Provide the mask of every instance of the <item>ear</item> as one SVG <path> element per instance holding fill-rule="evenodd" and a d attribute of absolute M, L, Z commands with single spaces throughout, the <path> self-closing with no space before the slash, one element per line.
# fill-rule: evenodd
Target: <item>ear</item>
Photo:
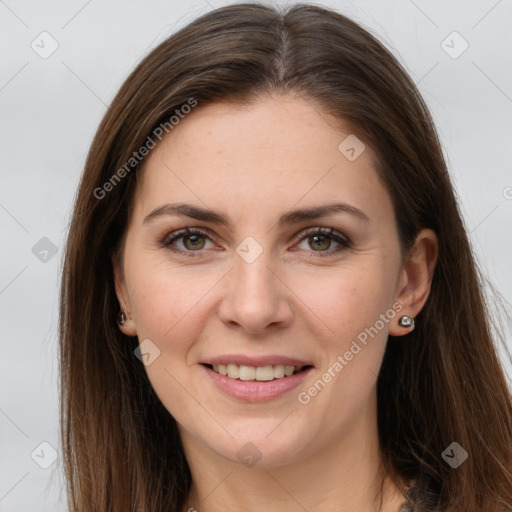
<path fill-rule="evenodd" d="M 395 301 L 400 303 L 403 307 L 396 319 L 390 326 L 389 334 L 393 336 L 403 336 L 411 331 L 411 327 L 403 327 L 398 323 L 398 319 L 403 315 L 414 317 L 420 312 L 427 300 L 431 289 L 431 285 L 438 256 L 438 238 L 434 231 L 430 229 L 423 229 L 417 236 L 415 243 L 406 256 L 400 275 L 397 287 Z"/>
<path fill-rule="evenodd" d="M 115 257 L 112 262 L 113 264 L 113 271 L 116 294 L 120 305 L 120 309 L 124 316 L 124 322 L 122 325 L 118 325 L 120 330 L 127 336 L 136 336 L 137 332 L 135 322 L 132 317 L 131 308 L 123 271 L 121 263 L 119 262 L 119 258 Z"/>

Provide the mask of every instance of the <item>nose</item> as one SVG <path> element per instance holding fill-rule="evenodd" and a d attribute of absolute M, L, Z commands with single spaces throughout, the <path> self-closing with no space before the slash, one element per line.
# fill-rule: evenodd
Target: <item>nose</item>
<path fill-rule="evenodd" d="M 292 306 L 293 294 L 286 285 L 283 279 L 275 269 L 270 258 L 265 250 L 256 260 L 249 263 L 237 255 L 235 256 L 234 267 L 226 276 L 224 294 L 218 312 L 219 316 L 223 323 L 232 328 L 236 327 L 243 330 L 252 335 L 260 335 L 268 333 L 269 329 L 283 328 L 291 324 L 293 317 L 293 310 Z"/>

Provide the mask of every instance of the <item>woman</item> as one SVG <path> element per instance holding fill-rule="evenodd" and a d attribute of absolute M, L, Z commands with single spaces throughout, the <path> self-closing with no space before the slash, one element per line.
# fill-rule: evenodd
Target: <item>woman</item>
<path fill-rule="evenodd" d="M 62 437 L 71 511 L 303 510 L 372 511 L 504 511 L 512 508 L 512 400 L 490 333 L 490 324 L 479 277 L 431 117 L 419 93 L 396 59 L 370 34 L 344 16 L 316 6 L 300 5 L 283 12 L 258 4 L 241 4 L 217 9 L 191 23 L 151 52 L 126 80 L 106 114 L 92 144 L 77 197 L 66 253 L 61 300 Z"/>

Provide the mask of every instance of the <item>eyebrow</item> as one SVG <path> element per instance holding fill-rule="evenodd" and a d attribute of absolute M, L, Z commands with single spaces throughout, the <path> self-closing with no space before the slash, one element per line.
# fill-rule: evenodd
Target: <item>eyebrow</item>
<path fill-rule="evenodd" d="M 170 215 L 184 216 L 205 222 L 221 225 L 231 229 L 231 222 L 226 214 L 208 209 L 185 203 L 180 203 L 176 204 L 166 204 L 156 208 L 147 215 L 143 221 L 143 225 L 159 217 Z M 367 223 L 371 222 L 369 217 L 362 211 L 355 207 L 345 203 L 331 203 L 333 204 L 322 205 L 309 208 L 299 209 L 284 213 L 280 218 L 277 224 L 280 228 L 285 225 L 296 224 L 304 221 L 315 220 L 333 213 L 342 212 L 350 214 Z"/>

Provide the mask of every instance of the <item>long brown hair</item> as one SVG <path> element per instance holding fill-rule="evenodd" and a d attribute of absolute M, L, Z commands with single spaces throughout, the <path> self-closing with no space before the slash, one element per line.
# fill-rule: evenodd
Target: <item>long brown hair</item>
<path fill-rule="evenodd" d="M 378 381 L 378 426 L 383 464 L 393 480 L 416 480 L 417 510 L 440 510 L 448 512 L 495 512 L 512 508 L 512 401 L 505 374 L 499 363 L 480 273 L 474 259 L 431 116 L 416 87 L 392 54 L 358 24 L 336 12 L 306 4 L 283 10 L 256 4 L 239 4 L 217 9 L 195 20 L 155 48 L 125 81 L 102 120 L 89 152 L 75 204 L 66 250 L 61 293 L 60 344 L 62 446 L 71 512 L 180 511 L 192 480 L 175 421 L 155 395 L 142 364 L 133 354 L 138 339 L 124 336 L 115 323 L 119 308 L 114 289 L 112 264 L 126 227 L 140 163 L 132 158 L 162 124 L 172 136 L 171 118 L 196 101 L 196 108 L 219 100 L 243 103 L 273 93 L 297 94 L 323 112 L 351 123 L 357 136 L 368 144 L 378 157 L 377 171 L 393 201 L 402 251 L 411 247 L 420 228 L 432 228 L 439 238 L 439 255 L 429 298 L 416 320 L 417 328 L 404 339 L 390 337 Z M 441 455 L 455 441 L 468 453 L 468 459 L 454 470 Z"/>

